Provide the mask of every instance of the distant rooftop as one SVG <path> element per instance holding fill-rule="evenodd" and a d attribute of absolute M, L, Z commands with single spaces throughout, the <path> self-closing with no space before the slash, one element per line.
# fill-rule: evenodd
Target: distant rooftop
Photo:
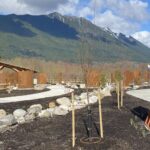
<path fill-rule="evenodd" d="M 0 63 L 0 70 L 4 69 L 2 68 L 7 68 L 11 69 L 15 71 L 34 71 L 32 72 L 37 73 L 37 71 L 26 68 L 22 67 L 9 64 L 8 64 L 1 62 Z"/>

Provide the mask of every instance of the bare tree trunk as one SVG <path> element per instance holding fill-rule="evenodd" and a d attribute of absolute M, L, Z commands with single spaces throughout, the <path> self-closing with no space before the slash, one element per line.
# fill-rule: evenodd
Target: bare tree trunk
<path fill-rule="evenodd" d="M 98 93 L 99 107 L 99 115 L 100 129 L 100 134 L 101 138 L 105 137 L 103 135 L 103 125 L 102 116 L 102 112 L 101 99 L 100 91 L 98 89 Z"/>
<path fill-rule="evenodd" d="M 75 147 L 75 115 L 74 102 L 74 95 L 73 91 L 71 95 L 72 99 L 72 147 Z"/>

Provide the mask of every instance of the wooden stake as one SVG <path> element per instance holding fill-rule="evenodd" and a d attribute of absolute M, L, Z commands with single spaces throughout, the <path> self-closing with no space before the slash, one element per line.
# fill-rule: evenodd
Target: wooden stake
<path fill-rule="evenodd" d="M 75 145 L 75 115 L 74 102 L 74 94 L 73 91 L 71 95 L 72 101 L 72 146 L 74 149 Z"/>
<path fill-rule="evenodd" d="M 102 116 L 102 112 L 101 99 L 100 91 L 99 90 L 98 94 L 99 108 L 99 118 L 100 130 L 100 134 L 101 138 L 105 137 L 103 135 L 103 125 Z"/>
<path fill-rule="evenodd" d="M 124 90 L 123 83 L 123 79 L 121 82 L 121 107 L 123 107 L 123 100 Z"/>
<path fill-rule="evenodd" d="M 118 109 L 120 109 L 120 91 L 119 87 L 120 89 L 119 84 L 119 80 L 117 83 L 117 99 L 118 105 Z"/>

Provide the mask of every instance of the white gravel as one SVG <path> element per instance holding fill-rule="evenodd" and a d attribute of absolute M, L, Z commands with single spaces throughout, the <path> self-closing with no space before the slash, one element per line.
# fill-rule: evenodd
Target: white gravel
<path fill-rule="evenodd" d="M 52 85 L 54 86 L 50 86 L 46 87 L 50 90 L 49 91 L 37 93 L 35 94 L 24 95 L 20 96 L 16 96 L 10 97 L 0 98 L 0 103 L 9 103 L 14 102 L 27 101 L 41 99 L 50 97 L 59 96 L 70 93 L 74 90 L 67 88 L 63 87 L 65 86 L 59 85 Z"/>
<path fill-rule="evenodd" d="M 135 90 L 127 91 L 127 94 L 141 99 L 147 101 L 149 101 L 150 103 L 150 89 L 141 89 L 139 90 Z"/>

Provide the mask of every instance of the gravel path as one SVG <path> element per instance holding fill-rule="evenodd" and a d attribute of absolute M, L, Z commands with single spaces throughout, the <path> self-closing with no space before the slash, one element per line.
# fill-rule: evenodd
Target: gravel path
<path fill-rule="evenodd" d="M 128 94 L 135 97 L 139 98 L 143 100 L 148 101 L 150 102 L 150 89 L 138 89 L 140 90 L 135 90 L 127 91 L 127 95 Z"/>
<path fill-rule="evenodd" d="M 59 86 L 55 85 L 57 86 L 49 86 L 46 88 L 50 90 L 47 91 L 38 93 L 26 95 L 19 96 L 7 97 L 0 98 L 0 103 L 9 103 L 16 102 L 27 101 L 41 99 L 53 97 L 57 96 L 61 96 L 62 95 L 71 93 L 74 90 L 67 88 L 66 88 L 63 86 Z"/>

